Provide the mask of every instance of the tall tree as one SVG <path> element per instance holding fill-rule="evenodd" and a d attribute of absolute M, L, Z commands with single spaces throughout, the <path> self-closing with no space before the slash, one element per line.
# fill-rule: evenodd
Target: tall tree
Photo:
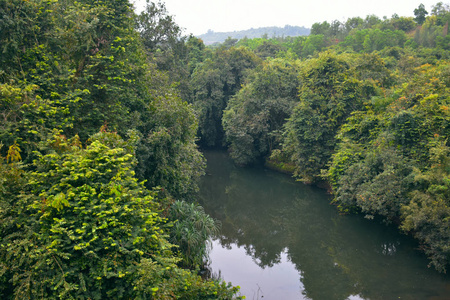
<path fill-rule="evenodd" d="M 415 21 L 420 25 L 422 25 L 425 21 L 427 14 L 428 16 L 428 11 L 426 11 L 425 6 L 421 3 L 418 8 L 414 9 Z"/>
<path fill-rule="evenodd" d="M 206 60 L 196 68 L 191 78 L 192 96 L 192 102 L 198 113 L 199 117 L 199 131 L 200 145 L 208 147 L 222 147 L 224 140 L 224 133 L 222 125 L 222 119 L 223 111 L 226 107 L 230 98 L 236 94 L 240 89 L 248 70 L 255 68 L 262 60 L 251 51 L 243 47 L 233 48 L 228 49 L 221 47 L 212 53 L 212 57 Z"/>
<path fill-rule="evenodd" d="M 283 151 L 289 155 L 292 161 L 296 165 L 295 176 L 306 182 L 313 182 L 320 181 L 321 170 L 324 169 L 334 150 L 336 143 L 335 136 L 339 127 L 343 124 L 352 111 L 361 109 L 366 96 L 363 82 L 358 79 L 354 69 L 350 68 L 347 57 L 329 52 L 323 52 L 316 58 L 306 61 L 301 69 L 300 78 L 300 99 L 286 125 Z"/>
<path fill-rule="evenodd" d="M 252 71 L 242 89 L 229 102 L 223 117 L 223 125 L 231 156 L 236 163 L 240 165 L 250 164 L 268 156 L 275 149 L 280 148 L 282 126 L 290 115 L 297 100 L 298 74 L 299 67 L 297 62 L 280 59 L 264 61 L 263 64 Z"/>

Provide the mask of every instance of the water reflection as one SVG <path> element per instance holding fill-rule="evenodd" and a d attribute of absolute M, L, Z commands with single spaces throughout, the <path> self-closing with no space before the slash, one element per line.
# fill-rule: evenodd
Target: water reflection
<path fill-rule="evenodd" d="M 241 286 L 249 299 L 295 299 L 450 299 L 449 278 L 427 269 L 425 259 L 416 251 L 414 242 L 391 229 L 358 216 L 340 216 L 334 207 L 329 205 L 329 198 L 323 191 L 297 183 L 287 176 L 260 168 L 244 169 L 235 168 L 224 152 L 207 152 L 208 166 L 208 175 L 204 177 L 201 188 L 201 201 L 207 212 L 222 223 L 222 232 L 215 243 L 211 256 L 213 269 L 220 270 L 225 279 Z"/>
<path fill-rule="evenodd" d="M 302 292 L 304 288 L 300 280 L 298 271 L 295 267 L 289 260 L 286 252 L 282 252 L 280 256 L 280 262 L 270 267 L 266 266 L 261 269 L 246 252 L 244 248 L 233 244 L 228 248 L 223 248 L 218 241 L 215 241 L 213 247 L 214 251 L 210 254 L 214 265 L 220 266 L 221 275 L 227 277 L 228 274 L 233 274 L 233 281 L 238 282 L 248 299 L 280 299 L 280 295 L 283 295 L 283 299 L 302 299 Z M 239 265 L 239 272 L 236 272 L 236 265 Z M 230 259 L 234 262 L 230 264 Z"/>

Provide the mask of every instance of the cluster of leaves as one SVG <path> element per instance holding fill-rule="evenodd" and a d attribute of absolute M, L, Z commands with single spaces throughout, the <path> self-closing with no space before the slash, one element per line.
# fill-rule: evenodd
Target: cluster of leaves
<path fill-rule="evenodd" d="M 142 137 L 138 147 L 139 163 L 137 174 L 142 179 L 149 179 L 148 187 L 161 185 L 175 197 L 188 197 L 196 188 L 197 182 L 202 173 L 203 165 L 201 155 L 194 144 L 197 124 L 191 107 L 179 97 L 168 76 L 149 60 L 142 48 L 146 40 L 135 29 L 135 23 L 130 4 L 125 0 L 115 5 L 107 1 L 103 4 L 74 1 L 65 3 L 35 0 L 14 7 L 14 1 L 7 1 L 3 10 L 6 16 L 1 33 L 9 31 L 7 35 L 2 36 L 3 51 L 9 59 L 2 62 L 1 105 L 4 120 L 0 129 L 0 138 L 6 146 L 16 141 L 22 146 L 24 162 L 31 162 L 33 158 L 32 152 L 39 148 L 39 141 L 46 139 L 55 128 L 63 130 L 66 136 L 78 135 L 83 143 L 103 125 L 125 137 L 128 129 L 136 128 Z M 151 30 L 152 22 L 145 28 L 147 35 Z M 154 34 L 162 29 L 155 25 Z M 150 50 L 163 43 L 159 41 Z M 15 34 L 18 39 L 10 40 Z M 10 24 L 23 24 L 14 27 Z M 152 2 L 149 9 L 155 7 Z"/>
<path fill-rule="evenodd" d="M 2 271 L 1 292 L 5 299 L 13 298 L 28 299 L 42 298 L 49 299 L 102 299 L 106 298 L 125 299 L 191 299 L 192 294 L 201 299 L 230 299 L 237 290 L 218 282 L 204 282 L 193 272 L 181 269 L 177 265 L 180 260 L 170 251 L 175 246 L 168 242 L 167 222 L 161 215 L 161 203 L 156 202 L 157 194 L 148 190 L 135 178 L 133 169 L 136 162 L 132 151 L 136 138 L 125 142 L 116 134 L 104 132 L 94 135 L 86 149 L 81 148 L 78 138 L 68 140 L 57 134 L 48 143 L 53 150 L 44 155 L 40 154 L 34 164 L 35 172 L 23 172 L 16 156 L 11 150 L 8 157 L 12 162 L 8 164 L 2 159 L 0 177 L 2 181 L 1 200 L 1 228 L 0 263 Z"/>
<path fill-rule="evenodd" d="M 359 96 L 363 106 L 346 116 L 345 121 L 324 132 L 333 132 L 328 139 L 320 141 L 319 146 L 330 145 L 328 156 L 319 164 L 313 159 L 325 153 L 322 149 L 308 153 L 298 166 L 301 171 L 312 164 L 319 167 L 315 170 L 306 170 L 306 174 L 319 176 L 321 171 L 330 184 L 334 195 L 334 201 L 343 212 L 363 212 L 369 219 L 378 216 L 389 222 L 396 222 L 403 231 L 412 233 L 422 244 L 434 267 L 440 271 L 445 271 L 449 263 L 448 241 L 450 232 L 448 228 L 448 211 L 450 200 L 445 181 L 447 168 L 446 151 L 450 117 L 448 112 L 449 102 L 449 61 L 442 61 L 434 65 L 425 64 L 408 70 L 404 73 L 396 68 L 397 84 L 388 89 L 381 89 L 383 80 L 375 81 L 375 94 L 370 98 Z M 294 110 L 287 127 L 298 118 Z M 303 142 L 293 148 L 296 152 L 307 144 Z M 302 134 L 306 134 L 309 130 L 294 126 Z M 443 170 L 439 177 L 430 176 L 438 170 Z M 317 132 L 320 126 L 316 124 L 310 132 Z M 314 120 L 320 114 L 314 113 L 308 120 Z M 440 192 L 433 193 L 431 187 L 436 187 Z M 309 151 L 315 148 L 306 147 Z M 286 146 L 290 145 L 287 139 Z"/>
<path fill-rule="evenodd" d="M 307 182 L 314 182 L 320 175 L 320 170 L 324 168 L 334 150 L 336 142 L 335 137 L 337 131 L 352 111 L 360 110 L 365 100 L 372 92 L 371 86 L 367 86 L 357 78 L 355 68 L 351 68 L 344 56 L 336 56 L 325 51 L 316 59 L 308 60 L 302 69 L 300 77 L 300 101 L 296 106 L 291 117 L 286 124 L 285 131 L 284 151 L 288 154 L 298 167 L 295 172 L 296 176 Z"/>
<path fill-rule="evenodd" d="M 309 36 L 261 38 L 244 38 L 240 40 L 229 38 L 221 45 L 215 48 L 191 47 L 188 53 L 196 53 L 195 57 L 189 54 L 189 81 L 189 101 L 194 104 L 199 120 L 199 144 L 203 147 L 222 147 L 227 141 L 221 120 L 230 100 L 239 96 L 237 92 L 247 85 L 247 77 L 261 69 L 252 71 L 260 65 L 262 60 L 277 58 L 288 61 L 311 58 L 321 52 L 332 49 L 337 53 L 379 53 L 384 61 L 381 70 L 373 70 L 380 67 L 380 63 L 375 61 L 375 65 L 360 63 L 356 76 L 361 80 L 380 80 L 383 75 L 385 82 L 380 83 L 383 89 L 389 87 L 395 76 L 385 76 L 386 68 L 413 68 L 425 62 L 436 63 L 439 59 L 448 58 L 448 22 L 450 11 L 449 6 L 439 2 L 433 7 L 431 16 L 426 17 L 423 23 L 411 17 L 400 17 L 396 14 L 389 18 L 381 19 L 374 15 L 370 15 L 363 19 L 359 17 L 350 18 L 344 23 L 339 21 L 314 23 Z M 249 159 L 242 157 L 238 163 L 243 164 L 253 162 L 259 155 L 250 150 L 246 155 Z M 411 66 L 410 56 L 419 56 L 423 61 L 413 60 L 417 65 Z M 364 74 L 364 68 L 369 68 L 370 75 Z M 247 144 L 253 143 L 247 137 Z M 273 97 L 267 94 L 262 97 Z M 237 118 L 231 123 L 236 124 Z M 424 14 L 421 9 L 418 14 Z"/>

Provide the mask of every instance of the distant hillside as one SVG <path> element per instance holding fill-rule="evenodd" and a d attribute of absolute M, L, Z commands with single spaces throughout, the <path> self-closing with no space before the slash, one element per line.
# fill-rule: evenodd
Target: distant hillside
<path fill-rule="evenodd" d="M 229 32 L 215 32 L 211 30 L 204 34 L 197 36 L 204 41 L 205 45 L 210 45 L 216 43 L 221 43 L 225 41 L 228 37 L 239 39 L 241 39 L 245 37 L 250 38 L 257 38 L 262 36 L 267 35 L 267 37 L 282 36 L 302 36 L 310 34 L 310 29 L 303 27 L 286 25 L 284 28 L 280 27 L 264 27 L 239 31 Z"/>

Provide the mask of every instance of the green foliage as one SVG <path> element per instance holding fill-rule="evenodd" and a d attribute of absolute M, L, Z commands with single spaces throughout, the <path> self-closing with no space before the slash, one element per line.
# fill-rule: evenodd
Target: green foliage
<path fill-rule="evenodd" d="M 132 280 L 136 275 L 140 260 L 145 257 L 150 258 L 164 250 L 164 244 L 161 226 L 164 222 L 158 214 L 158 205 L 153 201 L 153 197 L 133 176 L 133 156 L 122 148 L 111 148 L 93 138 L 92 143 L 84 150 L 72 145 L 73 140 L 60 140 L 58 148 L 64 147 L 70 150 L 40 155 L 36 165 L 36 171 L 30 174 L 26 189 L 16 196 L 17 202 L 4 213 L 11 215 L 15 214 L 15 227 L 19 230 L 2 235 L 1 258 L 4 263 L 8 262 L 8 272 L 15 275 L 11 278 L 15 296 L 24 299 L 43 297 L 47 299 L 63 298 L 128 298 L 133 295 Z"/>
<path fill-rule="evenodd" d="M 1 109 L 5 122 L 0 125 L 0 138 L 8 146 L 15 142 L 22 147 L 24 162 L 32 162 L 32 151 L 39 149 L 39 143 L 46 140 L 54 129 L 61 129 L 66 136 L 78 135 L 83 143 L 104 125 L 124 136 L 128 129 L 137 129 L 144 138 L 139 148 L 139 165 L 137 172 L 141 179 L 149 179 L 150 186 L 164 186 L 173 196 L 184 197 L 197 190 L 196 184 L 204 166 L 201 157 L 194 144 L 197 124 L 192 109 L 179 99 L 167 76 L 158 71 L 154 65 L 147 62 L 138 33 L 134 29 L 134 19 L 127 1 L 118 2 L 116 6 L 108 2 L 103 5 L 87 2 L 69 2 L 64 5 L 58 2 L 45 2 L 45 12 L 35 13 L 33 21 L 41 25 L 41 17 L 48 17 L 49 21 L 35 33 L 36 37 L 17 46 L 25 50 L 15 52 L 16 59 L 22 63 L 14 65 L 17 73 L 6 69 L 8 76 L 0 88 Z M 164 140 L 152 139 L 151 133 L 170 130 L 170 137 Z M 147 30 L 156 34 L 148 18 L 143 18 L 140 23 Z M 155 18 L 165 13 L 164 8 L 153 6 Z M 18 13 L 17 18 L 25 16 Z M 168 26 L 177 26 L 169 22 Z M 55 12 L 50 18 L 50 11 Z M 36 0 L 36 6 L 41 2 Z"/>
<path fill-rule="evenodd" d="M 325 21 L 321 23 L 314 23 L 311 28 L 311 35 L 318 35 L 322 34 L 323 35 L 327 34 L 330 29 L 331 25 L 326 21 Z"/>
<path fill-rule="evenodd" d="M 282 127 L 289 116 L 297 100 L 298 73 L 299 67 L 297 62 L 291 62 L 281 59 L 267 60 L 260 66 L 253 70 L 249 76 L 247 82 L 235 97 L 231 99 L 224 113 L 223 124 L 231 156 L 236 163 L 240 165 L 250 164 L 269 155 L 275 149 L 280 147 Z"/>
<path fill-rule="evenodd" d="M 346 60 L 345 56 L 340 56 L 327 52 L 319 55 L 319 57 L 305 62 L 300 75 L 300 101 L 295 108 L 286 125 L 285 137 L 283 149 L 289 156 L 296 166 L 295 176 L 307 182 L 312 182 L 319 179 L 321 172 L 325 167 L 333 152 L 336 144 L 335 136 L 338 129 L 344 122 L 351 112 L 362 108 L 363 101 L 365 97 L 362 82 L 356 76 Z"/>
<path fill-rule="evenodd" d="M 189 75 L 191 75 L 195 69 L 197 65 L 203 62 L 205 54 L 205 46 L 202 40 L 193 36 L 190 36 L 186 43 L 186 46 L 189 50 L 189 61 L 188 63 Z"/>
<path fill-rule="evenodd" d="M 408 202 L 407 193 L 409 187 L 408 176 L 412 171 L 409 163 L 394 150 L 384 147 L 380 147 L 372 152 L 366 153 L 360 161 L 353 162 L 348 158 L 340 163 L 350 165 L 345 171 L 343 175 L 339 176 L 338 182 L 335 186 L 335 202 L 338 203 L 343 211 L 349 210 L 359 209 L 369 217 L 373 217 L 373 215 L 380 215 L 386 218 L 387 221 L 398 219 L 401 205 Z M 337 164 L 343 154 L 341 151 L 335 158 Z"/>
<path fill-rule="evenodd" d="M 249 72 L 241 89 L 228 97 L 223 97 L 230 86 L 222 86 L 226 65 L 213 64 L 212 56 L 194 71 L 192 84 L 195 104 L 199 112 L 202 141 L 217 137 L 221 128 L 213 120 L 221 119 L 231 155 L 237 164 L 244 165 L 255 162 L 262 158 L 269 158 L 269 165 L 284 170 L 293 170 L 297 178 L 306 182 L 320 183 L 326 178 L 334 194 L 334 203 L 344 212 L 363 212 L 369 219 L 379 215 L 387 222 L 393 222 L 419 239 L 435 267 L 443 272 L 448 266 L 448 232 L 446 200 L 431 208 L 437 196 L 427 189 L 438 179 L 418 180 L 431 173 L 431 166 L 436 169 L 432 154 L 437 148 L 431 141 L 438 138 L 445 141 L 450 133 L 449 123 L 449 67 L 448 30 L 449 6 L 440 2 L 433 6 L 430 17 L 422 4 L 414 13 L 417 18 L 394 16 L 381 19 L 374 15 L 351 18 L 346 21 L 319 22 L 314 24 L 310 35 L 306 37 L 241 39 L 236 45 L 245 47 L 266 60 L 261 65 Z M 297 58 L 301 58 L 297 80 L 279 66 L 276 72 L 269 72 L 275 63 L 288 65 Z M 298 95 L 284 97 L 288 88 L 298 86 Z M 197 100 L 209 98 L 214 99 L 215 107 Z M 237 49 L 229 40 L 226 51 Z M 281 119 L 287 117 L 288 121 L 280 129 Z M 295 97 L 300 97 L 295 107 L 291 107 Z M 440 149 L 449 144 L 443 141 Z M 224 103 L 228 103 L 222 117 Z M 274 123 L 272 116 L 280 116 Z M 445 186 L 441 181 L 436 186 Z M 202 91 L 199 86 L 208 87 Z"/>
<path fill-rule="evenodd" d="M 183 201 L 176 201 L 170 206 L 168 214 L 168 219 L 174 223 L 173 227 L 170 230 L 170 236 L 169 241 L 179 247 L 180 253 L 183 260 L 182 265 L 191 268 L 202 267 L 207 262 L 210 245 L 210 238 L 218 234 L 219 230 L 219 224 L 208 215 L 206 214 L 201 206 Z"/>
<path fill-rule="evenodd" d="M 376 53 L 372 53 L 368 54 L 363 54 L 355 58 L 353 62 L 357 77 L 361 80 L 365 81 L 364 86 L 365 93 L 369 95 L 373 92 L 380 87 L 384 89 L 391 87 L 396 81 L 396 79 L 394 75 L 386 66 L 385 60 Z"/>
<path fill-rule="evenodd" d="M 190 105 L 178 98 L 171 95 L 167 95 L 156 98 L 153 104 L 153 108 L 147 120 L 147 128 L 149 128 L 139 145 L 137 152 L 139 163 L 137 170 L 139 178 L 146 179 L 148 187 L 160 186 L 165 189 L 174 197 L 179 198 L 192 197 L 198 188 L 197 184 L 199 179 L 204 173 L 205 162 L 195 143 L 195 136 L 197 128 L 196 119 Z"/>
<path fill-rule="evenodd" d="M 423 249 L 427 255 L 431 258 L 431 264 L 437 269 L 441 271 L 445 271 L 450 257 L 450 249 L 449 245 L 450 239 L 449 225 L 450 219 L 450 154 L 449 147 L 446 145 L 447 141 L 440 138 L 435 138 L 430 143 L 430 166 L 424 171 L 414 169 L 414 181 L 423 188 L 412 191 L 410 195 L 411 201 L 402 207 L 402 217 L 404 221 L 401 228 L 407 231 L 413 231 L 415 237 L 419 239 L 423 244 Z"/>
<path fill-rule="evenodd" d="M 192 95 L 192 101 L 199 117 L 199 136 L 201 145 L 209 147 L 221 147 L 223 143 L 224 135 L 221 121 L 223 112 L 227 105 L 230 98 L 238 92 L 244 82 L 247 71 L 254 68 L 260 63 L 260 59 L 252 52 L 245 48 L 241 47 L 228 49 L 220 48 L 213 52 L 211 58 L 207 59 L 195 69 L 191 79 Z"/>
<path fill-rule="evenodd" d="M 401 30 L 405 32 L 409 32 L 415 29 L 416 25 L 413 18 L 411 17 L 397 17 L 399 16 L 396 17 L 391 19 L 391 23 L 396 30 Z"/>
<path fill-rule="evenodd" d="M 381 50 L 387 47 L 394 47 L 396 46 L 403 47 L 403 46 L 407 39 L 406 35 L 404 31 L 398 30 L 393 31 L 388 29 L 386 30 L 381 30 L 377 28 L 373 29 L 366 29 L 355 31 L 351 33 L 347 36 L 341 46 L 350 47 L 356 52 L 364 52 L 369 53 L 374 51 Z"/>
<path fill-rule="evenodd" d="M 10 162 L 17 162 L 21 161 L 21 157 L 20 153 L 21 151 L 19 147 L 15 142 L 14 144 L 9 147 L 7 155 L 6 160 Z"/>
<path fill-rule="evenodd" d="M 417 44 L 426 47 L 430 48 L 434 48 L 439 45 L 439 48 L 445 49 L 448 48 L 448 45 L 444 45 L 440 46 L 440 44 L 445 39 L 448 34 L 448 23 L 441 24 L 442 19 L 435 15 L 426 18 L 421 26 L 417 28 L 415 33 L 414 40 Z M 450 11 L 446 14 L 450 15 Z M 446 18 L 450 19 L 450 17 Z"/>
<path fill-rule="evenodd" d="M 172 16 L 169 15 L 163 2 L 157 2 L 147 1 L 145 9 L 136 19 L 136 27 L 140 34 L 144 45 L 151 53 L 158 49 L 165 50 L 173 45 L 179 37 L 181 29 L 174 21 Z"/>
<path fill-rule="evenodd" d="M 16 222 L 16 215 L 14 209 L 17 204 L 17 200 L 18 196 L 25 186 L 27 181 L 21 163 L 11 160 L 10 163 L 6 163 L 8 160 L 0 155 L 0 216 L 1 220 L 0 225 L 0 237 L 2 238 L 17 231 Z M 8 268 L 9 264 L 6 260 L 0 259 L 0 295 L 7 295 L 12 293 L 12 289 L 8 280 L 12 275 Z M 0 150 L 3 146 L 0 142 Z"/>
<path fill-rule="evenodd" d="M 3 82 L 28 91 L 32 85 L 37 99 L 47 103 L 44 111 L 52 112 L 62 110 L 66 116 L 55 116 L 59 123 L 47 124 L 47 117 L 40 121 L 46 131 L 58 126 L 71 134 L 78 133 L 83 141 L 98 130 L 106 121 L 111 128 L 120 128 L 130 122 L 127 106 L 136 100 L 136 94 L 130 93 L 133 82 L 140 73 L 138 65 L 143 62 L 136 48 L 139 44 L 132 29 L 130 5 L 125 1 L 120 1 L 113 5 L 108 1 L 103 6 L 87 2 L 68 2 L 64 4 L 56 1 L 30 1 L 32 8 L 17 6 L 26 10 L 17 12 L 17 24 L 23 24 L 29 27 L 23 29 L 33 32 L 33 38 L 16 39 L 16 47 L 21 51 L 15 51 L 10 61 L 16 63 L 2 65 Z M 27 14 L 27 8 L 35 9 Z M 14 28 L 20 32 L 22 28 Z M 38 120 L 30 120 L 36 124 Z M 73 130 L 68 129 L 73 124 Z"/>
<path fill-rule="evenodd" d="M 325 48 L 326 44 L 325 37 L 324 35 L 310 35 L 301 45 L 300 56 L 305 57 L 307 57 L 321 51 Z"/>
<path fill-rule="evenodd" d="M 437 17 L 437 25 L 441 25 L 446 26 L 447 23 L 450 19 L 450 4 L 444 4 L 443 2 L 439 2 L 432 6 L 432 12 L 431 10 L 432 15 Z"/>
<path fill-rule="evenodd" d="M 33 299 L 41 297 L 47 299 L 101 299 L 105 298 L 128 299 L 185 299 L 198 294 L 199 299 L 208 299 L 217 295 L 221 299 L 230 299 L 238 290 L 219 282 L 205 282 L 188 270 L 179 269 L 175 264 L 180 260 L 171 253 L 172 246 L 166 239 L 166 221 L 161 217 L 159 204 L 155 201 L 156 193 L 148 191 L 134 176 L 133 166 L 136 162 L 132 155 L 134 139 L 124 142 L 117 134 L 104 132 L 91 137 L 91 144 L 85 149 L 80 149 L 78 139 L 67 140 L 56 135 L 48 145 L 55 150 L 46 155 L 40 155 L 36 163 L 36 171 L 26 174 L 25 179 L 16 163 L 7 166 L 2 162 L 0 166 L 0 180 L 5 183 L 0 192 L 1 233 L 0 262 L 2 269 L 1 292 L 8 298 Z M 189 214 L 211 220 L 196 207 L 191 207 Z M 207 223 L 203 228 L 211 230 L 213 224 Z M 189 220 L 199 225 L 199 220 L 195 217 Z M 202 232 L 204 238 L 212 232 Z M 196 247 L 201 247 L 201 241 L 197 241 Z"/>
<path fill-rule="evenodd" d="M 52 128 L 69 130 L 72 126 L 73 117 L 69 115 L 69 107 L 60 102 L 42 98 L 35 93 L 39 86 L 31 84 L 23 87 L 13 84 L 0 84 L 0 111 L 3 121 L 0 126 L 0 140 L 7 145 L 11 145 L 16 144 L 20 146 L 22 152 L 21 156 L 25 163 L 31 162 L 33 158 L 32 152 L 39 148 L 39 142 L 44 140 L 52 134 Z"/>
<path fill-rule="evenodd" d="M 422 244 L 423 249 L 430 259 L 433 266 L 440 271 L 445 271 L 448 265 L 448 225 L 446 221 L 448 209 L 448 202 L 445 185 L 447 157 L 446 138 L 449 134 L 448 94 L 450 86 L 448 80 L 448 62 L 441 62 L 435 66 L 423 65 L 413 69 L 413 75 L 390 95 L 374 98 L 367 110 L 354 113 L 341 128 L 338 136 L 340 140 L 337 151 L 333 155 L 328 172 L 328 177 L 332 185 L 335 197 L 334 201 L 342 211 L 361 211 L 370 217 L 380 215 L 388 222 L 394 220 L 404 230 L 412 233 Z"/>
<path fill-rule="evenodd" d="M 438 2 L 429 17 L 423 5 L 414 11 L 415 19 L 396 15 L 382 20 L 373 15 L 338 21 L 314 23 L 311 36 L 244 39 L 229 38 L 222 47 L 206 48 L 201 39 L 183 36 L 162 2 L 148 2 L 145 12 L 134 16 L 129 0 L 107 1 L 6 0 L 0 3 L 0 143 L 5 145 L 0 150 L 0 292 L 8 298 L 45 298 L 230 299 L 237 290 L 219 282 L 205 282 L 192 272 L 178 266 L 201 266 L 207 252 L 206 240 L 217 229 L 199 207 L 178 201 L 167 211 L 174 226 L 169 230 L 162 212 L 173 198 L 193 200 L 205 162 L 195 143 L 198 133 L 200 146 L 219 147 L 228 141 L 233 159 L 242 166 L 269 157 L 272 164 L 285 169 L 294 169 L 295 177 L 308 182 L 317 182 L 327 177 L 333 189 L 336 204 L 344 211 L 356 211 L 398 222 L 402 229 L 416 235 L 437 270 L 445 271 L 449 263 L 448 196 L 448 158 L 450 67 L 448 24 L 450 17 L 448 5 Z M 171 252 L 178 247 L 181 258 Z"/>
<path fill-rule="evenodd" d="M 198 48 L 205 48 L 201 41 L 197 46 L 191 39 L 195 39 L 192 35 L 188 37 L 182 35 L 182 29 L 175 23 L 173 18 L 169 13 L 164 3 L 160 1 L 156 2 L 151 1 L 147 1 L 145 9 L 135 19 L 135 28 L 139 33 L 144 47 L 149 60 L 156 64 L 157 69 L 167 74 L 169 79 L 172 84 L 176 85 L 181 96 L 186 100 L 189 96 L 189 77 L 196 63 L 200 62 L 199 57 Z"/>
<path fill-rule="evenodd" d="M 136 19 L 130 1 L 58 1 L 38 0 L 22 1 L 8 0 L 0 2 L 0 116 L 0 143 L 6 146 L 0 150 L 0 294 L 6 299 L 158 299 L 191 298 L 195 294 L 200 299 L 216 298 L 231 299 L 237 290 L 223 283 L 203 280 L 193 272 L 176 267 L 181 260 L 171 250 L 175 247 L 167 241 L 168 229 L 162 213 L 167 201 L 165 195 L 190 198 L 197 189 L 196 183 L 203 172 L 204 160 L 196 146 L 197 121 L 192 107 L 180 99 L 179 94 L 188 95 L 186 77 L 203 59 L 204 44 L 193 39 L 185 46 L 185 39 L 178 39 L 179 28 L 169 18 L 162 30 L 174 30 L 168 40 L 141 38 L 160 34 L 148 15 L 140 19 L 141 33 L 135 29 Z M 158 17 L 166 13 L 162 4 L 151 6 Z M 150 40 L 158 45 L 146 52 L 144 46 Z M 135 176 L 136 171 L 141 181 L 147 179 L 148 190 Z M 176 78 L 163 68 L 174 70 L 172 74 L 183 74 Z M 157 273 L 147 271 L 150 264 Z M 129 136 L 126 142 L 119 135 Z"/>
<path fill-rule="evenodd" d="M 150 260 L 142 260 L 140 272 L 141 277 L 136 286 L 137 291 L 141 295 L 136 299 L 181 299 L 185 300 L 196 299 L 202 300 L 215 299 L 225 300 L 234 299 L 244 299 L 244 297 L 234 296 L 239 292 L 239 287 L 232 287 L 230 283 L 227 284 L 222 281 L 205 281 L 199 276 L 190 271 L 178 268 L 176 265 L 177 260 L 169 259 L 158 259 L 157 263 Z"/>
<path fill-rule="evenodd" d="M 280 45 L 266 41 L 264 41 L 262 45 L 258 46 L 255 52 L 258 56 L 264 59 L 268 57 L 276 57 L 277 53 L 279 53 L 282 49 L 282 47 Z"/>
<path fill-rule="evenodd" d="M 420 25 L 421 25 L 425 22 L 426 16 L 428 13 L 425 8 L 423 4 L 420 4 L 418 8 L 414 9 L 415 21 Z"/>

